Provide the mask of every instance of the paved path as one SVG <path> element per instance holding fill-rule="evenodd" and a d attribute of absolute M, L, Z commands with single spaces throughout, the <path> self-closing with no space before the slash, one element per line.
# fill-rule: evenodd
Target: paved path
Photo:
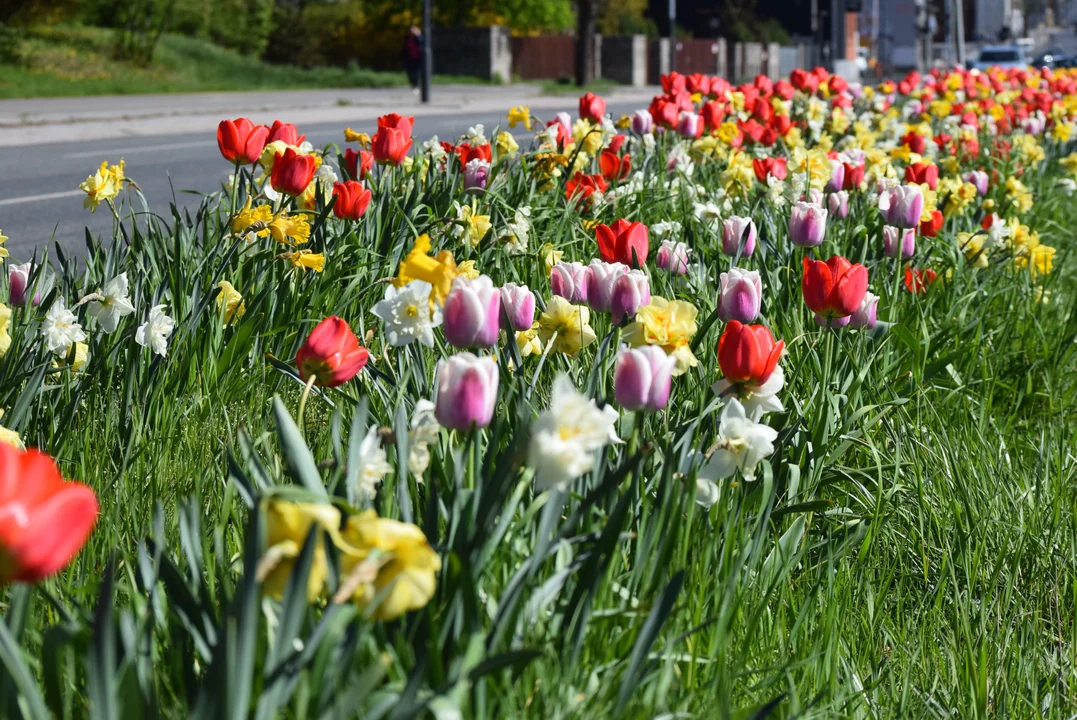
<path fill-rule="evenodd" d="M 316 147 L 332 142 L 342 144 L 344 126 L 373 132 L 375 117 L 393 110 L 416 115 L 415 135 L 422 140 L 434 134 L 452 140 L 479 121 L 489 129 L 502 122 L 510 105 L 527 103 L 537 115 L 546 118 L 561 110 L 576 112 L 576 96 L 542 96 L 534 86 L 435 86 L 435 103 L 423 107 L 408 90 L 320 90 L 254 94 L 242 93 L 0 101 L 0 203 L 0 229 L 10 238 L 7 245 L 13 257 L 21 261 L 52 238 L 78 253 L 88 229 L 95 234 L 110 232 L 111 218 L 104 206 L 93 215 L 82 207 L 83 194 L 76 187 L 103 160 L 125 159 L 127 174 L 141 185 L 151 211 L 168 215 L 171 200 L 181 207 L 198 206 L 198 194 L 217 190 L 230 169 L 216 150 L 215 127 L 221 118 L 245 115 L 260 123 L 279 119 L 296 123 Z M 656 89 L 613 92 L 608 98 L 610 111 L 617 115 L 646 106 Z M 516 128 L 517 138 L 523 141 L 523 130 Z"/>

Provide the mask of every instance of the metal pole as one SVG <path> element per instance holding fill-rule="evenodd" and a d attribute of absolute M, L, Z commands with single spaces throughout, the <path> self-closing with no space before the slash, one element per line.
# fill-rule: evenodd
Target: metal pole
<path fill-rule="evenodd" d="M 963 12 L 964 0 L 955 0 L 955 18 L 956 30 L 955 28 L 956 43 L 957 63 L 963 66 L 966 62 L 965 49 L 965 36 Z"/>
<path fill-rule="evenodd" d="M 670 0 L 670 72 L 676 71 L 676 0 Z"/>
<path fill-rule="evenodd" d="M 432 29 L 431 10 L 432 0 L 423 0 L 423 12 L 422 16 L 423 28 L 423 41 L 422 45 L 423 61 L 421 88 L 421 102 L 426 103 L 430 102 L 433 67 L 432 44 Z"/>

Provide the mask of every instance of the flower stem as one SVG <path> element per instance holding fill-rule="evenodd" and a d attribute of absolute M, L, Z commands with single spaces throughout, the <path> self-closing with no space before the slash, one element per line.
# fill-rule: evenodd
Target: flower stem
<path fill-rule="evenodd" d="M 298 427 L 301 435 L 305 435 L 305 407 L 312 388 L 315 383 L 317 378 L 316 374 L 312 373 L 307 381 L 300 399 L 298 410 Z"/>

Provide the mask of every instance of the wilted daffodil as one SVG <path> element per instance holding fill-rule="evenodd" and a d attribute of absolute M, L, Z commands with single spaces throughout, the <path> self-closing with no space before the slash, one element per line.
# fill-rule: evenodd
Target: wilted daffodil
<path fill-rule="evenodd" d="M 623 340 L 632 347 L 638 347 L 644 345 L 657 345 L 678 360 L 673 375 L 683 375 L 688 369 L 697 365 L 698 361 L 692 352 L 689 343 L 697 330 L 696 319 L 699 310 L 690 303 L 678 300 L 671 301 L 658 296 L 652 296 L 650 304 L 639 309 L 635 321 L 626 326 L 623 332 Z"/>
<path fill-rule="evenodd" d="M 357 143 L 364 148 L 369 148 L 371 141 L 369 134 L 365 133 L 355 132 L 349 127 L 344 130 L 345 142 L 353 142 Z"/>
<path fill-rule="evenodd" d="M 349 599 L 365 610 L 372 619 L 392 620 L 410 611 L 420 609 L 430 601 L 436 589 L 436 577 L 441 568 L 441 559 L 431 547 L 421 529 L 414 525 L 379 517 L 373 509 L 349 517 L 341 534 L 340 561 L 342 580 L 341 589 L 335 599 L 339 602 Z"/>
<path fill-rule="evenodd" d="M 266 593 L 277 598 L 282 597 L 297 558 L 312 527 L 317 527 L 316 545 L 307 584 L 307 600 L 313 602 L 321 593 L 329 571 L 323 537 L 327 533 L 333 538 L 337 537 L 340 524 L 340 512 L 332 505 L 316 503 L 291 502 L 272 498 L 266 504 L 264 510 L 266 526 L 266 551 L 258 565 L 257 573 Z"/>

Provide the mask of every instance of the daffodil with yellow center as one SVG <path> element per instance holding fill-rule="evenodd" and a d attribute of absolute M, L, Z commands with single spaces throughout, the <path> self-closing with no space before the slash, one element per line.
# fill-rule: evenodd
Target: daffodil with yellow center
<path fill-rule="evenodd" d="M 218 312 L 222 317 L 224 324 L 230 324 L 245 314 L 245 302 L 242 296 L 230 282 L 223 280 L 216 285 L 220 290 L 216 300 Z"/>
<path fill-rule="evenodd" d="M 371 138 L 367 133 L 355 132 L 349 127 L 344 130 L 345 142 L 353 142 L 357 143 L 364 148 L 369 148 L 371 143 Z"/>
<path fill-rule="evenodd" d="M 521 357 L 527 357 L 533 355 L 540 355 L 544 349 L 541 340 L 538 338 L 540 326 L 537 320 L 530 329 L 522 331 L 516 332 L 516 344 Z"/>
<path fill-rule="evenodd" d="M 306 216 L 301 214 L 293 216 L 283 212 L 273 218 L 268 225 L 269 233 L 276 242 L 287 245 L 302 245 L 309 241 L 311 232 L 309 222 Z"/>
<path fill-rule="evenodd" d="M 12 340 L 10 334 L 10 324 L 12 313 L 10 308 L 0 302 L 0 357 L 6 354 L 10 347 Z"/>
<path fill-rule="evenodd" d="M 79 185 L 79 189 L 86 193 L 84 201 L 84 208 L 90 208 L 93 213 L 101 202 L 110 202 L 118 195 L 124 180 L 124 162 L 121 158 L 120 164 L 109 166 L 108 161 L 103 161 L 96 172 Z"/>
<path fill-rule="evenodd" d="M 727 145 L 732 145 L 736 140 L 740 134 L 740 130 L 736 124 L 732 122 L 725 122 L 719 125 L 716 136 L 719 141 Z"/>
<path fill-rule="evenodd" d="M 312 602 L 321 594 L 328 574 L 328 566 L 324 538 L 327 534 L 335 541 L 340 525 L 340 513 L 333 505 L 315 503 L 291 502 L 274 498 L 267 501 L 263 510 L 266 524 L 266 551 L 257 567 L 257 575 L 267 595 L 278 598 L 282 597 L 297 559 L 312 528 L 316 528 L 314 555 L 307 582 L 307 601 Z"/>
<path fill-rule="evenodd" d="M 521 124 L 526 130 L 532 130 L 532 118 L 530 112 L 529 107 L 525 105 L 511 107 L 507 117 L 510 127 L 514 128 Z"/>
<path fill-rule="evenodd" d="M 588 306 L 576 306 L 561 296 L 553 296 L 539 319 L 539 336 L 544 347 L 552 345 L 552 350 L 574 356 L 579 350 L 595 341 L 596 334 L 589 324 L 590 312 Z"/>
<path fill-rule="evenodd" d="M 423 234 L 416 239 L 412 249 L 400 263 L 397 276 L 393 281 L 394 287 L 402 287 L 413 280 L 424 280 L 432 285 L 431 301 L 442 305 L 451 288 L 453 281 L 460 273 L 452 253 L 446 250 L 438 253 L 436 257 L 429 256 L 432 244 L 429 235 Z"/>
<path fill-rule="evenodd" d="M 1068 172 L 1076 176 L 1077 176 L 1077 151 L 1063 158 L 1059 161 L 1061 166 Z"/>
<path fill-rule="evenodd" d="M 253 240 L 252 236 L 265 237 L 269 235 L 269 224 L 273 219 L 272 208 L 268 205 L 260 205 L 252 208 L 252 198 L 248 197 L 245 206 L 233 218 L 231 224 L 231 230 L 234 235 L 247 235 L 248 240 Z"/>
<path fill-rule="evenodd" d="M 513 135 L 507 131 L 500 131 L 495 138 L 495 148 L 499 157 L 505 157 L 514 155 L 519 151 L 519 146 Z"/>
<path fill-rule="evenodd" d="M 1057 121 L 1050 129 L 1049 134 L 1053 141 L 1062 143 L 1069 142 L 1074 135 L 1075 124 L 1071 122 Z"/>
<path fill-rule="evenodd" d="M 1016 157 L 1024 163 L 1033 166 L 1037 165 L 1045 159 L 1045 152 L 1035 137 L 1027 134 L 1020 134 L 1013 138 L 1013 150 Z"/>
<path fill-rule="evenodd" d="M 696 319 L 699 310 L 690 303 L 678 300 L 668 300 L 659 296 L 652 296 L 650 304 L 639 309 L 635 321 L 626 326 L 622 335 L 625 342 L 632 347 L 651 345 L 660 347 L 677 360 L 673 375 L 681 375 L 699 363 L 691 350 L 690 343 L 697 330 Z"/>
<path fill-rule="evenodd" d="M 306 270 L 310 269 L 320 273 L 324 270 L 325 260 L 324 254 L 320 253 L 314 253 L 310 250 L 302 249 L 292 252 L 292 251 L 284 253 L 281 257 L 290 261 L 296 269 Z"/>
<path fill-rule="evenodd" d="M 830 160 L 825 151 L 817 148 L 806 150 L 795 147 L 788 165 L 788 171 L 790 175 L 808 176 L 810 187 L 822 190 L 830 179 L 832 172 Z"/>
<path fill-rule="evenodd" d="M 0 443 L 5 443 L 17 449 L 22 450 L 26 448 L 18 432 L 4 427 L 0 426 Z M 0 409 L 0 420 L 3 417 L 4 411 Z"/>
<path fill-rule="evenodd" d="M 459 207 L 457 215 L 457 222 L 461 224 L 462 228 L 458 226 L 456 230 L 461 230 L 464 238 L 472 248 L 478 247 L 481 241 L 487 234 L 492 226 L 489 215 L 481 215 L 470 205 L 464 204 Z"/>
<path fill-rule="evenodd" d="M 580 145 L 582 151 L 590 155 L 594 155 L 602 149 L 603 143 L 603 134 L 601 128 L 590 121 L 581 118 L 574 123 L 573 128 L 573 137 L 576 144 Z"/>
<path fill-rule="evenodd" d="M 552 271 L 554 266 L 562 260 L 564 254 L 563 251 L 555 249 L 552 243 L 544 243 L 539 250 L 539 254 L 543 257 L 547 277 Z"/>
<path fill-rule="evenodd" d="M 958 245 L 967 260 L 974 268 L 981 269 L 988 267 L 989 263 L 989 252 L 985 247 L 985 235 L 981 234 L 973 234 L 966 232 L 958 232 L 956 238 Z"/>
<path fill-rule="evenodd" d="M 1050 246 L 1039 244 L 1030 250 L 1028 256 L 1018 256 L 1014 258 L 1014 263 L 1017 267 L 1022 268 L 1027 266 L 1032 276 L 1045 275 L 1050 273 L 1053 269 L 1053 258 L 1056 253 L 1056 249 Z"/>
<path fill-rule="evenodd" d="M 441 559 L 430 546 L 422 530 L 414 525 L 378 516 L 373 509 L 348 518 L 340 536 L 340 564 L 342 579 L 341 590 L 335 598 L 339 602 L 349 598 L 376 620 L 392 620 L 410 611 L 421 609 L 432 599 L 436 589 L 437 574 L 441 568 Z"/>
<path fill-rule="evenodd" d="M 271 174 L 275 161 L 276 155 L 279 154 L 283 155 L 287 149 L 291 148 L 298 154 L 305 154 L 298 147 L 290 145 L 281 140 L 276 140 L 266 145 L 259 159 L 259 163 L 262 167 L 267 175 Z M 316 172 L 322 164 L 323 159 L 319 153 L 309 153 L 314 159 L 314 168 Z"/>
<path fill-rule="evenodd" d="M 747 198 L 755 183 L 755 177 L 752 160 L 746 153 L 737 153 L 732 159 L 728 167 L 721 173 L 720 180 L 721 186 L 728 196 L 736 198 Z"/>
<path fill-rule="evenodd" d="M 615 127 L 620 130 L 625 130 L 631 128 L 631 118 L 627 115 L 623 115 L 615 122 Z"/>

